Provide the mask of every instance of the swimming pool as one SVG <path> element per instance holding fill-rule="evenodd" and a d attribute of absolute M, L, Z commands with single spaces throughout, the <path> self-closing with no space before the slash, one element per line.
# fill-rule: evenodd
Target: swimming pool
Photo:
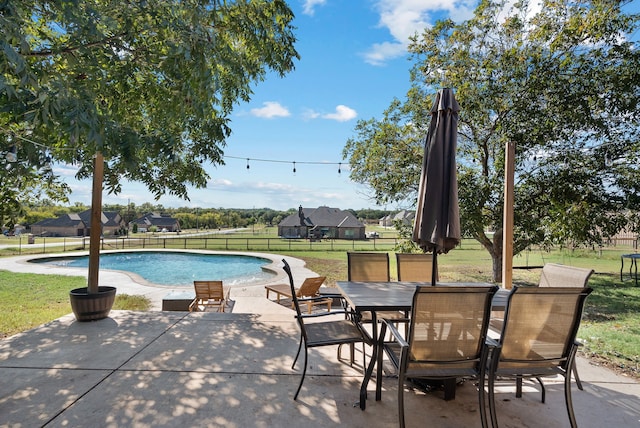
<path fill-rule="evenodd" d="M 193 280 L 223 280 L 226 286 L 248 285 L 268 281 L 275 278 L 276 274 L 263 269 L 264 266 L 273 263 L 269 259 L 255 256 L 236 254 L 208 254 L 184 252 L 160 251 L 141 251 L 139 252 L 126 252 L 106 253 L 100 254 L 100 269 L 105 269 L 123 271 L 134 274 L 149 282 L 160 285 L 193 287 Z M 88 256 L 75 256 L 71 257 L 51 257 L 29 260 L 33 262 L 42 263 L 65 267 L 88 267 Z"/>

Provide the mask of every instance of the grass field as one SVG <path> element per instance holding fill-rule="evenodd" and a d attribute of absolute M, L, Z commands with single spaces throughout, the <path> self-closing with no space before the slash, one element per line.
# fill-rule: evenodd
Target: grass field
<path fill-rule="evenodd" d="M 620 281 L 620 255 L 635 252 L 629 246 L 597 249 L 592 251 L 583 250 L 529 251 L 514 257 L 513 284 L 535 284 L 539 281 L 541 266 L 549 262 L 592 268 L 596 271 L 588 284 L 595 290 L 588 298 L 579 335 L 584 344 L 581 351 L 592 358 L 640 379 L 640 289 L 630 280 Z M 0 336 L 11 335 L 31 328 L 71 312 L 68 300 L 68 290 L 86 285 L 83 278 L 21 274 L 0 271 Z M 376 250 L 390 251 L 391 275 L 394 280 L 396 269 L 392 248 L 394 237 L 383 236 L 375 243 L 368 241 L 356 245 L 349 241 L 337 243 L 323 242 L 324 248 L 304 241 L 297 247 L 290 249 L 291 242 L 275 238 L 272 231 L 246 231 L 207 240 L 203 237 L 190 244 L 188 248 L 212 248 L 213 239 L 219 244 L 227 240 L 245 241 L 233 250 L 246 251 L 247 239 L 251 240 L 251 247 L 259 240 L 270 241 L 249 250 L 291 255 L 305 260 L 309 269 L 327 278 L 327 285 L 334 285 L 337 280 L 344 280 L 347 276 L 346 251 L 373 250 L 372 245 L 377 245 Z M 439 272 L 442 281 L 491 281 L 492 266 L 490 256 L 475 241 L 463 241 L 462 245 L 448 254 L 439 256 Z M 118 296 L 116 309 L 148 310 L 144 300 L 134 296 Z M 16 293 L 16 284 L 20 284 L 20 293 Z M 54 248 L 48 248 L 46 252 L 54 252 Z"/>

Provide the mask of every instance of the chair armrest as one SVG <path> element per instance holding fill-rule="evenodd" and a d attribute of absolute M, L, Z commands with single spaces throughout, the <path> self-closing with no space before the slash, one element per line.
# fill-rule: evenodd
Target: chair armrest
<path fill-rule="evenodd" d="M 398 320 L 394 319 L 384 319 L 384 317 L 381 321 L 386 328 L 388 328 L 390 332 L 393 336 L 398 345 L 402 348 L 409 347 L 409 344 L 396 328 L 394 324 L 399 321 L 409 321 L 406 319 L 402 319 Z M 381 345 L 382 343 L 383 345 L 385 336 L 384 331 L 384 327 L 381 331 L 379 340 Z"/>
<path fill-rule="evenodd" d="M 327 316 L 332 315 L 336 315 L 343 314 L 350 315 L 350 313 L 343 310 L 333 310 L 333 308 L 330 312 L 326 311 L 327 312 L 320 312 L 308 314 L 309 313 L 302 313 L 300 317 L 304 319 L 309 318 L 314 318 Z M 298 317 L 296 314 L 296 318 Z"/>

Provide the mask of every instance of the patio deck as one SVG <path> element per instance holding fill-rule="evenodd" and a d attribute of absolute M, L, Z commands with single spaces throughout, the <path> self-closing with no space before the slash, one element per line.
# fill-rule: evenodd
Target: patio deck
<path fill-rule="evenodd" d="M 397 380 L 391 377 L 383 379 L 383 401 L 375 402 L 375 382 L 369 384 L 369 399 L 365 412 L 355 406 L 362 375 L 360 369 L 336 360 L 336 347 L 311 349 L 307 376 L 298 401 L 291 400 L 300 379 L 300 371 L 290 369 L 297 348 L 298 330 L 291 308 L 264 299 L 264 286 L 232 289 L 233 313 L 141 312 L 113 311 L 108 319 L 81 324 L 70 314 L 34 329 L 0 341 L 0 427 L 120 427 L 125 426 L 148 427 L 202 426 L 221 427 L 397 427 Z M 585 391 L 573 387 L 573 402 L 580 427 L 640 427 L 640 383 L 578 358 L 578 364 Z M 516 400 L 514 383 L 501 384 L 497 396 L 499 421 L 503 427 L 565 427 L 569 425 L 565 409 L 561 381 L 547 380 L 547 403 L 541 403 L 539 391 L 534 383 L 525 382 L 523 398 Z M 408 390 L 405 394 L 407 426 L 467 427 L 480 426 L 476 389 L 472 381 L 457 387 L 456 400 L 444 402 L 441 391 L 426 394 L 418 390 Z M 121 277 L 118 289 L 127 289 Z"/>

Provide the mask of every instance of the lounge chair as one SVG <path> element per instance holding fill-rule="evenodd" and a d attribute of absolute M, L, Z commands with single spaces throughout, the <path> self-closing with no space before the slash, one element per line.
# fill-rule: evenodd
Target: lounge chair
<path fill-rule="evenodd" d="M 225 312 L 226 299 L 223 287 L 223 281 L 194 281 L 194 287 L 196 296 L 189 306 L 189 311 L 204 311 L 208 308 L 213 308 L 217 309 L 217 312 Z"/>
<path fill-rule="evenodd" d="M 498 428 L 494 390 L 496 379 L 512 377 L 516 379 L 516 397 L 522 397 L 522 378 L 535 378 L 541 386 L 541 401 L 545 402 L 545 388 L 541 377 L 561 375 L 564 377 L 564 386 L 565 402 L 571 426 L 575 428 L 577 424 L 573 409 L 571 394 L 571 369 L 574 365 L 577 349 L 576 338 L 586 297 L 592 292 L 591 288 L 547 287 L 521 287 L 515 286 L 509 296 L 503 325 L 499 340 L 487 339 L 487 344 L 491 348 L 488 365 L 488 388 L 490 413 L 493 427 Z M 481 389 L 484 390 L 486 379 L 482 378 Z"/>
<path fill-rule="evenodd" d="M 302 314 L 300 308 L 300 303 L 304 303 L 310 300 L 313 301 L 325 299 L 322 296 L 318 297 L 304 298 L 298 299 L 291 270 L 287 262 L 283 258 L 284 270 L 288 274 L 290 285 L 290 290 L 296 313 L 296 318 L 301 329 L 298 349 L 292 367 L 294 369 L 304 343 L 304 363 L 302 375 L 299 385 L 294 396 L 296 401 L 301 388 L 306 374 L 308 358 L 308 348 L 319 347 L 323 346 L 362 343 L 367 343 L 371 344 L 371 340 L 367 333 L 356 323 L 348 315 L 344 318 L 339 318 L 329 321 L 305 323 L 305 319 L 322 317 L 327 315 L 332 316 L 336 313 L 340 313 L 343 311 L 325 312 L 313 314 Z M 351 365 L 354 361 L 354 355 L 352 350 L 351 357 Z M 338 348 L 338 359 L 340 359 L 340 345 Z M 364 369 L 364 357 L 363 359 L 363 371 Z"/>
<path fill-rule="evenodd" d="M 322 276 L 323 277 L 314 277 L 306 278 L 301 286 L 294 291 L 297 298 L 321 297 L 319 290 L 326 278 Z M 267 299 L 269 300 L 270 292 L 276 293 L 277 302 L 280 303 L 281 295 L 291 299 L 293 298 L 290 286 L 289 284 L 277 284 L 275 285 L 265 286 Z M 331 311 L 332 298 L 325 297 L 322 299 L 306 300 L 305 302 L 307 306 L 308 313 L 312 313 L 312 308 L 317 305 L 327 305 L 327 310 Z M 294 304 L 292 299 L 292 309 L 294 309 Z"/>

